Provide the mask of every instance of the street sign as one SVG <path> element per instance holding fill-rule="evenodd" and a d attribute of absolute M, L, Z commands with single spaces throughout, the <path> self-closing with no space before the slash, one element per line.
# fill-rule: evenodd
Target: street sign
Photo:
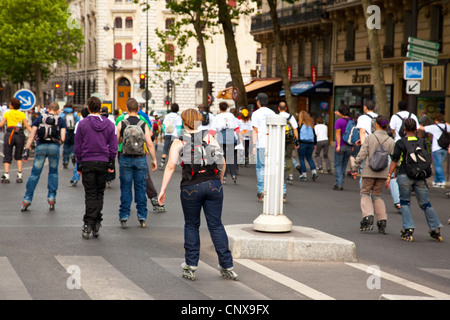
<path fill-rule="evenodd" d="M 239 95 L 239 91 L 237 87 L 234 87 L 232 91 L 232 99 L 236 102 L 237 102 Z"/>
<path fill-rule="evenodd" d="M 21 101 L 21 106 L 20 110 L 27 111 L 31 109 L 35 106 L 36 102 L 36 97 L 34 93 L 30 90 L 26 89 L 21 89 L 14 94 L 14 97 Z"/>
<path fill-rule="evenodd" d="M 419 60 L 433 65 L 437 65 L 438 61 L 436 58 L 434 58 L 422 55 L 417 54 L 412 52 L 408 52 L 407 55 L 408 58 L 415 60 Z"/>
<path fill-rule="evenodd" d="M 408 43 L 410 44 L 414 44 L 419 46 L 434 50 L 439 50 L 439 43 L 423 40 L 412 37 L 409 37 L 408 39 Z"/>
<path fill-rule="evenodd" d="M 408 80 L 406 84 L 406 93 L 409 94 L 420 94 L 420 81 Z"/>
<path fill-rule="evenodd" d="M 423 62 L 421 61 L 405 61 L 404 64 L 404 79 L 407 80 L 422 80 L 423 78 Z"/>
<path fill-rule="evenodd" d="M 427 49 L 426 48 L 415 45 L 408 45 L 408 51 L 414 53 L 421 54 L 432 57 L 438 57 L 439 53 L 438 51 Z"/>

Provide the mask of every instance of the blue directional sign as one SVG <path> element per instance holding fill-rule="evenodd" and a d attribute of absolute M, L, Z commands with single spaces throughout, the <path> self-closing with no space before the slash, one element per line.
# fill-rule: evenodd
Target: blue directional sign
<path fill-rule="evenodd" d="M 423 61 L 405 61 L 404 64 L 404 79 L 407 80 L 422 80 L 423 78 Z"/>
<path fill-rule="evenodd" d="M 35 106 L 36 102 L 36 98 L 35 94 L 31 91 L 27 89 L 21 89 L 14 94 L 14 97 L 21 101 L 21 110 L 26 111 L 30 110 L 31 109 Z"/>

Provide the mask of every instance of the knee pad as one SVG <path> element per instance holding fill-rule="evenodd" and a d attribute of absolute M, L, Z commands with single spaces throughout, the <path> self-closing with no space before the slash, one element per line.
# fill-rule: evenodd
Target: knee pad
<path fill-rule="evenodd" d="M 427 203 L 420 205 L 420 208 L 425 211 L 426 210 L 431 207 L 432 207 L 430 202 L 427 202 Z"/>
<path fill-rule="evenodd" d="M 400 205 L 403 206 L 407 205 L 408 207 L 410 205 L 410 201 L 400 200 Z"/>
<path fill-rule="evenodd" d="M 381 199 L 381 196 L 377 195 L 372 195 L 372 199 L 374 203 L 376 200 L 377 200 Z"/>

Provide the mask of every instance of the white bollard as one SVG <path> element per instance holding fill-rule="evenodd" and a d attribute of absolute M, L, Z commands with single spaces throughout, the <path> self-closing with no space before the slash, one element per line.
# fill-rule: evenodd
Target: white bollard
<path fill-rule="evenodd" d="M 285 151 L 285 138 L 286 118 L 279 115 L 275 115 L 266 117 L 267 133 L 268 131 L 265 154 L 264 189 L 264 198 L 263 213 L 253 221 L 253 229 L 257 231 L 270 232 L 289 232 L 292 228 L 292 223 L 283 213 L 283 190 Z"/>

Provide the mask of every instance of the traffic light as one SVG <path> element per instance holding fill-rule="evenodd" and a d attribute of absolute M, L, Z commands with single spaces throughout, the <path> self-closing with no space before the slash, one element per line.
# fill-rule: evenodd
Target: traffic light
<path fill-rule="evenodd" d="M 146 83 L 145 78 L 146 80 L 146 76 L 145 74 L 141 74 L 140 77 L 140 87 L 141 89 L 145 89 L 146 87 Z"/>
<path fill-rule="evenodd" d="M 60 84 L 58 83 L 56 83 L 55 86 L 56 89 L 59 89 L 60 88 Z"/>

